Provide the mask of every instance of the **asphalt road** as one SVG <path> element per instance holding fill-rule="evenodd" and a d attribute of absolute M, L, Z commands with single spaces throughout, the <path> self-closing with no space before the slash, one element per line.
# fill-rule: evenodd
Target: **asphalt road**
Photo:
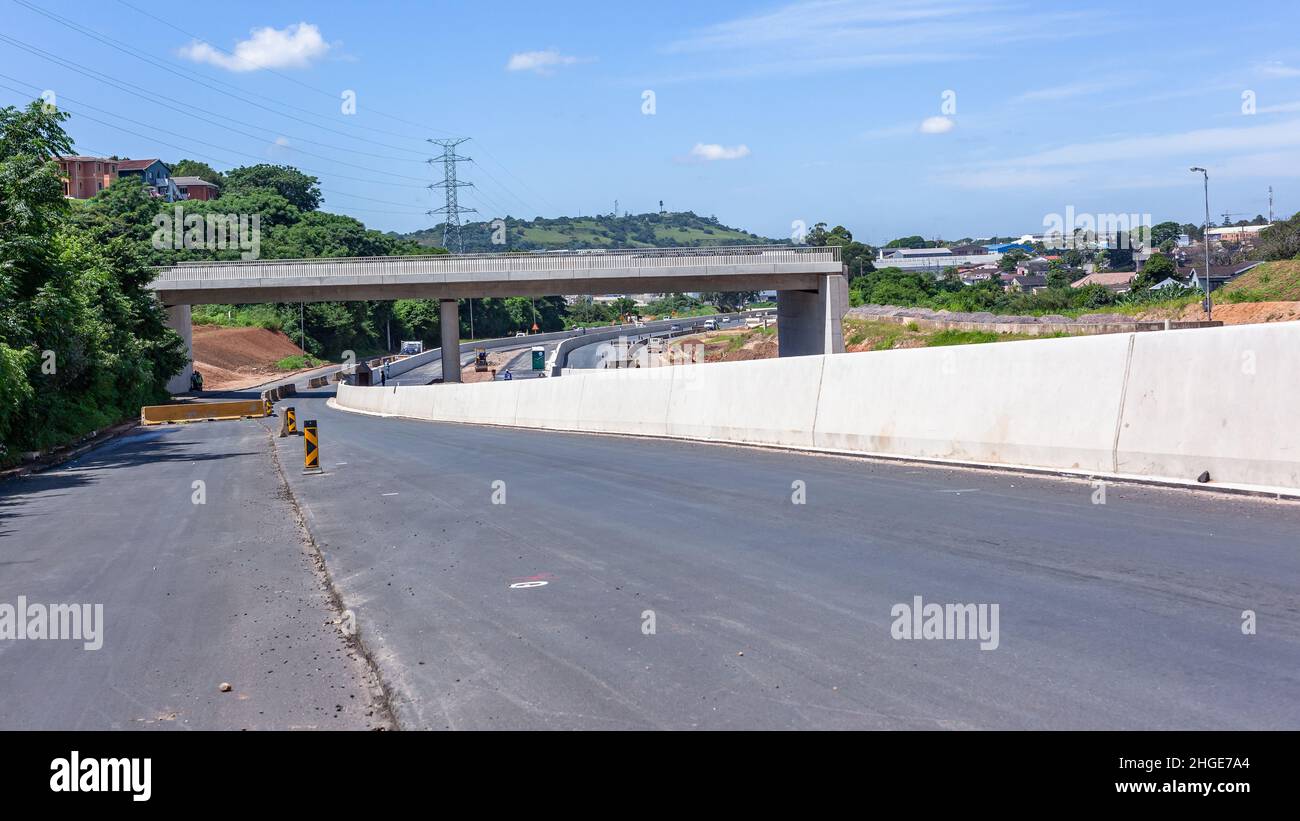
<path fill-rule="evenodd" d="M 1102 505 L 1088 482 L 656 440 L 567 434 L 375 418 L 329 409 L 320 396 L 296 398 L 299 419 L 319 419 L 324 476 L 288 475 L 309 525 L 393 697 L 399 725 L 408 728 L 1120 728 L 1300 728 L 1300 505 L 1112 484 Z M 894 608 L 918 596 L 927 604 L 998 604 L 998 648 L 984 650 L 973 640 L 901 640 L 890 637 Z M 300 439 L 276 440 L 286 463 L 302 456 Z M 1257 614 L 1256 635 L 1242 634 L 1244 610 Z M 794 482 L 804 482 L 806 504 L 792 503 Z"/>
<path fill-rule="evenodd" d="M 102 604 L 102 646 L 88 651 L 82 641 L 17 639 L 0 640 L 0 729 L 205 729 L 372 728 L 386 724 L 370 670 L 331 622 L 338 619 L 275 467 L 267 431 L 259 421 L 229 421 L 149 428 L 115 440 L 49 472 L 0 483 L 0 603 L 15 607 L 21 595 L 31 604 Z"/>

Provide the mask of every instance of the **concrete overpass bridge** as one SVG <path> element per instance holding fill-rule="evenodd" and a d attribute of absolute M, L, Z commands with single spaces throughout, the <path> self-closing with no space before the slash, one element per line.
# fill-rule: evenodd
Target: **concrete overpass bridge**
<path fill-rule="evenodd" d="M 169 323 L 191 345 L 190 308 L 192 304 L 372 300 L 421 298 L 441 300 L 442 349 L 454 349 L 458 344 L 458 298 L 587 294 L 708 291 L 776 290 L 778 294 L 779 350 L 781 357 L 842 352 L 841 319 L 848 306 L 847 284 L 838 246 L 748 246 L 744 247 L 635 249 L 485 254 L 203 262 L 188 262 L 162 268 L 151 285 L 168 309 Z M 189 389 L 190 366 L 168 385 L 175 393 Z M 459 374 L 448 373 L 449 381 L 459 381 Z"/>

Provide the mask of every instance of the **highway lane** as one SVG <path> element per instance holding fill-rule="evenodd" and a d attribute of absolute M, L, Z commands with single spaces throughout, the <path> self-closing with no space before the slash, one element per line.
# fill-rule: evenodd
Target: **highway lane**
<path fill-rule="evenodd" d="M 375 418 L 326 408 L 321 395 L 297 399 L 301 418 L 319 418 L 325 476 L 289 475 L 312 530 L 393 695 L 400 725 L 416 728 L 1300 728 L 1300 507 L 1290 504 L 1112 484 L 1102 505 L 1088 482 L 658 440 L 593 436 Z M 918 595 L 927 603 L 998 604 L 998 648 L 983 651 L 975 640 L 894 640 L 894 608 Z M 284 459 L 301 458 L 300 440 L 277 440 Z M 1257 614 L 1257 635 L 1242 634 L 1244 610 Z M 795 482 L 804 482 L 806 504 L 792 503 Z"/>
<path fill-rule="evenodd" d="M 275 468 L 265 425 L 256 421 L 229 421 L 138 429 L 51 471 L 0 483 L 0 603 L 15 607 L 21 595 L 31 604 L 100 604 L 103 609 L 102 647 L 87 650 L 80 641 L 0 639 L 0 729 L 260 729 L 317 728 L 366 729 L 386 724 L 369 687 L 377 683 L 332 622 L 337 617 Z M 229 692 L 218 691 L 222 681 L 233 685 Z"/>

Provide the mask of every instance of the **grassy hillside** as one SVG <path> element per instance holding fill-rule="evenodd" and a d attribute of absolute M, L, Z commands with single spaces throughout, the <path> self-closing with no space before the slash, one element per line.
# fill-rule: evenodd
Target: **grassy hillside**
<path fill-rule="evenodd" d="M 506 218 L 506 243 L 497 245 L 492 242 L 492 226 L 486 222 L 469 223 L 462 230 L 466 253 L 595 248 L 619 248 L 772 244 L 778 242 L 746 231 L 722 225 L 713 217 L 703 217 L 690 212 L 672 212 L 621 216 L 605 215 L 587 217 L 523 220 Z M 442 226 L 399 236 L 429 246 L 440 246 L 442 242 Z"/>
<path fill-rule="evenodd" d="M 1300 301 L 1300 260 L 1266 262 L 1254 268 L 1222 288 L 1220 292 L 1222 300 L 1233 302 Z"/>

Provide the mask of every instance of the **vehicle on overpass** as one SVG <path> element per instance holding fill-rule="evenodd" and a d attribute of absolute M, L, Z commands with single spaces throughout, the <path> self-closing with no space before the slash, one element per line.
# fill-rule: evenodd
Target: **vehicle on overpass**
<path fill-rule="evenodd" d="M 398 352 L 402 355 L 415 355 L 423 352 L 423 341 L 402 341 Z"/>

